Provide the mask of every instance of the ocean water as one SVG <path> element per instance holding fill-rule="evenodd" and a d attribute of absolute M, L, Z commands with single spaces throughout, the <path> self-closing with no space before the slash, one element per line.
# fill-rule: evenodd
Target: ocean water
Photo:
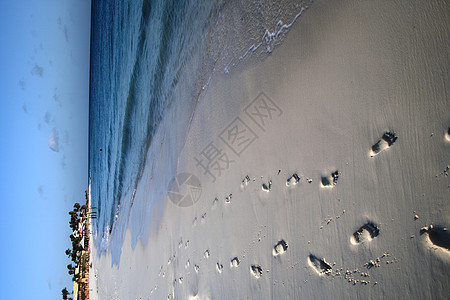
<path fill-rule="evenodd" d="M 90 92 L 90 119 L 89 170 L 91 178 L 92 205 L 97 208 L 98 219 L 94 222 L 94 243 L 100 254 L 109 251 L 116 254 L 115 261 L 119 261 L 124 232 L 133 220 L 127 219 L 135 198 L 135 194 L 146 164 L 147 154 L 152 145 L 152 139 L 165 116 L 165 112 L 175 103 L 183 105 L 185 114 L 193 115 L 197 101 L 210 83 L 212 76 L 217 72 L 228 74 L 234 71 L 243 62 L 256 63 L 271 54 L 286 36 L 291 27 L 313 1 L 236 1 L 212 0 L 92 1 Z M 149 205 L 161 199 L 150 199 Z M 175 93 L 178 89 L 183 89 L 181 93 Z"/>

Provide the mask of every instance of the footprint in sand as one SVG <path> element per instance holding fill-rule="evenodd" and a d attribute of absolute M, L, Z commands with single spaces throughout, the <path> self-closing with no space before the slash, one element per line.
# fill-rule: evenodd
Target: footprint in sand
<path fill-rule="evenodd" d="M 212 208 L 215 209 L 219 201 L 219 200 L 216 196 L 215 199 L 214 199 L 212 204 Z"/>
<path fill-rule="evenodd" d="M 294 186 L 298 184 L 301 179 L 297 173 L 294 173 L 292 176 L 287 179 L 286 184 L 287 187 L 292 186 Z"/>
<path fill-rule="evenodd" d="M 251 265 L 250 269 L 250 273 L 256 278 L 260 278 L 262 275 L 263 274 L 261 266 L 257 265 Z"/>
<path fill-rule="evenodd" d="M 208 250 L 207 249 L 204 253 L 204 257 L 207 259 L 208 259 L 210 255 L 210 251 Z"/>
<path fill-rule="evenodd" d="M 445 131 L 444 137 L 445 135 L 445 140 L 448 142 L 450 142 L 450 126 L 446 132 Z"/>
<path fill-rule="evenodd" d="M 312 269 L 313 268 L 319 275 L 328 275 L 331 273 L 332 269 L 332 267 L 323 259 L 321 259 L 312 254 L 310 254 L 308 258 L 308 263 Z"/>
<path fill-rule="evenodd" d="M 389 132 L 385 132 L 382 137 L 377 143 L 372 146 L 370 151 L 369 153 L 371 157 L 373 157 L 377 155 L 383 151 L 391 147 L 396 141 L 398 137 L 394 134 L 396 133 Z"/>
<path fill-rule="evenodd" d="M 197 224 L 197 218 L 196 216 L 193 220 L 192 225 L 192 227 L 195 227 Z"/>
<path fill-rule="evenodd" d="M 250 175 L 246 175 L 244 179 L 242 181 L 241 185 L 241 189 L 243 189 L 247 186 L 248 186 L 251 180 L 249 176 Z"/>
<path fill-rule="evenodd" d="M 222 273 L 223 269 L 223 265 L 218 262 L 216 265 L 216 269 L 219 274 Z"/>
<path fill-rule="evenodd" d="M 354 232 L 350 239 L 350 240 L 353 245 L 357 245 L 364 242 L 369 241 L 370 241 L 379 235 L 379 230 L 377 226 L 373 223 L 372 222 L 368 222 L 357 230 L 358 231 Z"/>
<path fill-rule="evenodd" d="M 199 271 L 199 267 L 196 263 L 194 266 L 194 269 L 197 274 Z"/>
<path fill-rule="evenodd" d="M 240 262 L 240 259 L 239 261 L 238 257 L 234 257 L 230 262 L 230 268 L 236 268 L 239 266 Z"/>
<path fill-rule="evenodd" d="M 263 191 L 268 192 L 271 190 L 272 182 L 273 181 L 269 180 L 268 183 L 269 184 L 263 183 L 262 188 Z"/>
<path fill-rule="evenodd" d="M 334 187 L 337 183 L 341 173 L 337 170 L 336 171 L 332 173 L 328 176 L 323 176 L 321 179 L 321 187 L 324 188 L 330 188 Z"/>
<path fill-rule="evenodd" d="M 288 245 L 284 240 L 280 240 L 274 247 L 272 252 L 273 256 L 278 256 L 285 253 L 287 251 Z"/>
<path fill-rule="evenodd" d="M 430 226 L 425 227 L 421 228 L 421 234 L 427 234 L 427 241 L 430 246 L 436 247 L 448 253 L 450 253 L 450 234 L 447 229 L 446 227 L 430 225 Z"/>
<path fill-rule="evenodd" d="M 225 198 L 225 203 L 229 204 L 230 203 L 232 198 L 232 194 L 230 194 L 226 197 Z"/>
<path fill-rule="evenodd" d="M 205 224 L 206 222 L 206 213 L 204 213 L 203 215 L 202 213 L 201 220 L 201 224 Z"/>

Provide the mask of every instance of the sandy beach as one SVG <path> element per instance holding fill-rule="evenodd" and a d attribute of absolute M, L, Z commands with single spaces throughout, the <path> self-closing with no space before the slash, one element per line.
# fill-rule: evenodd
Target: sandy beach
<path fill-rule="evenodd" d="M 163 120 L 148 154 L 148 162 L 136 191 L 129 219 L 140 220 L 129 227 L 125 235 L 119 265 L 113 263 L 109 253 L 98 256 L 91 242 L 90 298 L 95 299 L 444 299 L 449 296 L 450 236 L 446 228 L 450 225 L 449 181 L 450 147 L 448 132 L 450 124 L 449 97 L 449 8 L 444 1 L 318 1 L 313 3 L 294 24 L 282 44 L 264 60 L 256 63 L 243 63 L 228 73 L 216 72 L 198 102 L 193 116 L 183 116 L 182 104 L 174 104 Z M 162 199 L 150 208 L 149 199 Z"/>

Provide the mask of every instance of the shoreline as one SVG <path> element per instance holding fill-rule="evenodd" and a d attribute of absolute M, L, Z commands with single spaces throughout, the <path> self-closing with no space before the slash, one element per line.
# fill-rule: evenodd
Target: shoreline
<path fill-rule="evenodd" d="M 149 151 L 149 159 L 129 218 L 134 221 L 126 231 L 121 252 L 120 266 L 112 264 L 110 253 L 97 259 L 102 278 L 99 287 L 103 296 L 121 295 L 125 298 L 153 297 L 160 298 L 263 298 L 268 295 L 285 295 L 289 298 L 376 298 L 380 295 L 397 296 L 402 292 L 420 298 L 438 298 L 448 293 L 449 279 L 445 276 L 450 258 L 437 255 L 420 231 L 421 226 L 432 224 L 444 226 L 450 222 L 444 195 L 448 192 L 448 180 L 434 176 L 448 165 L 448 144 L 443 136 L 429 134 L 446 131 L 449 119 L 445 112 L 448 57 L 440 40 L 442 25 L 428 21 L 432 17 L 449 24 L 438 4 L 430 4 L 426 11 L 406 9 L 400 2 L 381 7 L 376 3 L 344 1 L 328 4 L 320 0 L 315 2 L 295 24 L 283 44 L 262 62 L 229 75 L 219 74 L 213 78 L 189 125 L 186 142 L 180 146 L 169 126 L 182 112 L 174 108 L 163 123 L 154 144 L 161 145 Z M 165 195 L 170 179 L 181 172 L 193 173 L 202 184 L 201 196 L 191 207 L 178 207 Z M 213 178 L 198 162 L 209 145 L 215 145 L 233 161 L 223 173 Z M 244 149 L 231 147 L 224 134 L 242 123 L 251 129 L 250 144 Z M 261 94 L 266 95 L 274 110 L 273 118 L 263 125 L 248 111 Z M 372 158 L 369 151 L 391 130 L 399 138 Z M 179 153 L 176 165 L 165 166 L 166 158 L 164 146 Z M 158 197 L 164 199 L 151 213 L 147 201 Z"/>

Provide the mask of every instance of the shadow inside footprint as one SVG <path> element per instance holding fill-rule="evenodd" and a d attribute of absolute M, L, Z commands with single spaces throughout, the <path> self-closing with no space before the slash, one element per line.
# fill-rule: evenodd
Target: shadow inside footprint
<path fill-rule="evenodd" d="M 361 243 L 365 241 L 369 241 L 378 236 L 379 234 L 379 229 L 374 223 L 370 222 L 361 227 L 355 232 L 353 234 L 351 238 L 351 243 L 355 245 Z"/>
<path fill-rule="evenodd" d="M 331 173 L 331 175 L 324 177 L 326 176 L 321 177 L 321 185 L 322 187 L 326 187 L 328 188 L 333 187 L 337 184 L 340 174 L 340 173 L 337 169 L 335 172 Z"/>
<path fill-rule="evenodd" d="M 436 226 L 430 225 L 429 227 L 421 230 L 421 234 L 426 233 L 428 234 L 431 243 L 436 246 L 443 248 L 449 251 L 450 251 L 450 235 L 446 227 Z"/>
<path fill-rule="evenodd" d="M 330 186 L 332 185 L 329 177 L 322 177 L 321 180 L 322 186 Z"/>

